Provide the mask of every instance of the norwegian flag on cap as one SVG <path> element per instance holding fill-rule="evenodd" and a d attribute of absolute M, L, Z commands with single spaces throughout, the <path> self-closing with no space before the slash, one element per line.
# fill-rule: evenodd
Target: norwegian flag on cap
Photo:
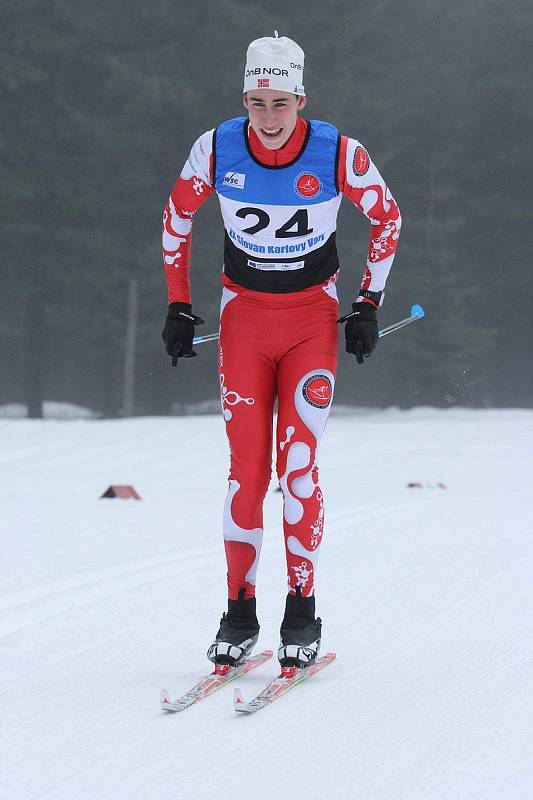
<path fill-rule="evenodd" d="M 263 79 L 259 78 L 257 82 L 258 84 L 257 88 L 268 88 L 269 86 L 269 79 Z"/>

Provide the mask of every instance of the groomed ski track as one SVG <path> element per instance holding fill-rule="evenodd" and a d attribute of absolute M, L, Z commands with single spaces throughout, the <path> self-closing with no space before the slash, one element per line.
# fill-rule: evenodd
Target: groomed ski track
<path fill-rule="evenodd" d="M 323 800 L 526 800 L 533 792 L 533 506 L 532 493 L 533 411 L 411 410 L 331 417 L 320 452 L 321 479 L 326 501 L 326 530 L 319 566 L 317 608 L 324 621 L 323 651 L 336 650 L 336 662 L 255 716 L 233 713 L 233 683 L 177 716 L 159 709 L 159 690 L 165 685 L 174 697 L 192 687 L 210 667 L 204 654 L 225 604 L 225 564 L 219 524 L 227 476 L 227 442 L 220 417 L 146 418 L 121 421 L 0 421 L 1 574 L 0 579 L 0 766 L 3 800 L 149 800 L 241 796 L 244 785 L 255 800 L 312 795 Z M 275 649 L 285 593 L 280 496 L 273 480 L 265 506 L 265 535 L 257 588 L 261 634 L 257 649 Z M 239 681 L 246 698 L 255 696 L 277 672 L 274 658 Z M 110 484 L 133 484 L 142 502 L 97 499 Z M 409 480 L 448 488 L 407 489 Z"/>

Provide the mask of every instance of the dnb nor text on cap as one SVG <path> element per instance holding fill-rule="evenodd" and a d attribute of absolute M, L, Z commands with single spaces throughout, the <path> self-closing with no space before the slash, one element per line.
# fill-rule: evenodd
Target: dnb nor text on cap
<path fill-rule="evenodd" d="M 247 51 L 243 92 L 264 88 L 278 90 L 304 96 L 305 92 L 303 83 L 304 53 L 301 47 L 291 39 L 284 36 L 278 37 L 276 32 L 276 37 L 263 37 L 251 42 Z"/>

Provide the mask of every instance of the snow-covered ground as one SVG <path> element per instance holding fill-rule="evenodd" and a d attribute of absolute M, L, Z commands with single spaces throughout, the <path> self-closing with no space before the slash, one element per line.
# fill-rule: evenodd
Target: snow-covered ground
<path fill-rule="evenodd" d="M 42 405 L 42 415 L 44 419 L 68 420 L 87 419 L 96 419 L 102 415 L 90 409 L 69 403 L 53 401 L 44 401 Z M 20 403 L 9 403 L 11 404 L 0 405 L 0 418 L 9 419 L 22 419 L 28 417 L 28 407 Z"/>
<path fill-rule="evenodd" d="M 0 421 L 0 533 L 2 570 L 0 580 L 0 794 L 3 800 L 115 800 L 324 798 L 328 800 L 514 800 L 533 797 L 533 411 L 420 410 L 331 417 L 321 450 L 321 481 L 326 495 L 326 530 L 319 569 L 317 607 L 324 621 L 323 651 L 336 650 L 336 663 L 252 718 L 235 715 L 231 685 L 184 713 L 170 716 L 159 710 L 159 691 L 164 685 L 174 696 L 191 687 L 210 666 L 204 656 L 225 604 L 225 565 L 220 529 L 220 513 L 226 489 L 227 444 L 219 417 L 148 418 L 119 421 Z M 265 538 L 257 587 L 262 647 L 276 648 L 285 591 L 280 495 L 271 490 L 266 501 Z M 238 682 L 247 698 L 260 689 L 275 671 L 273 660 Z M 134 484 L 142 501 L 98 499 L 111 483 Z M 423 489 L 406 488 L 410 480 L 424 483 Z"/>

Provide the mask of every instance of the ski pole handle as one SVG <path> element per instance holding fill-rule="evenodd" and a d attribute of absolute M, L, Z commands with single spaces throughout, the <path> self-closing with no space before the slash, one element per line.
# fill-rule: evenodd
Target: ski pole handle
<path fill-rule="evenodd" d="M 425 311 L 420 305 L 416 304 L 411 307 L 411 314 L 410 316 L 391 325 L 379 331 L 379 337 L 382 337 L 391 333 L 425 316 Z M 219 333 L 218 332 L 193 338 L 193 344 L 195 345 L 218 339 Z M 338 320 L 339 323 L 344 322 L 351 317 L 355 315 L 356 312 L 351 312 Z"/>

